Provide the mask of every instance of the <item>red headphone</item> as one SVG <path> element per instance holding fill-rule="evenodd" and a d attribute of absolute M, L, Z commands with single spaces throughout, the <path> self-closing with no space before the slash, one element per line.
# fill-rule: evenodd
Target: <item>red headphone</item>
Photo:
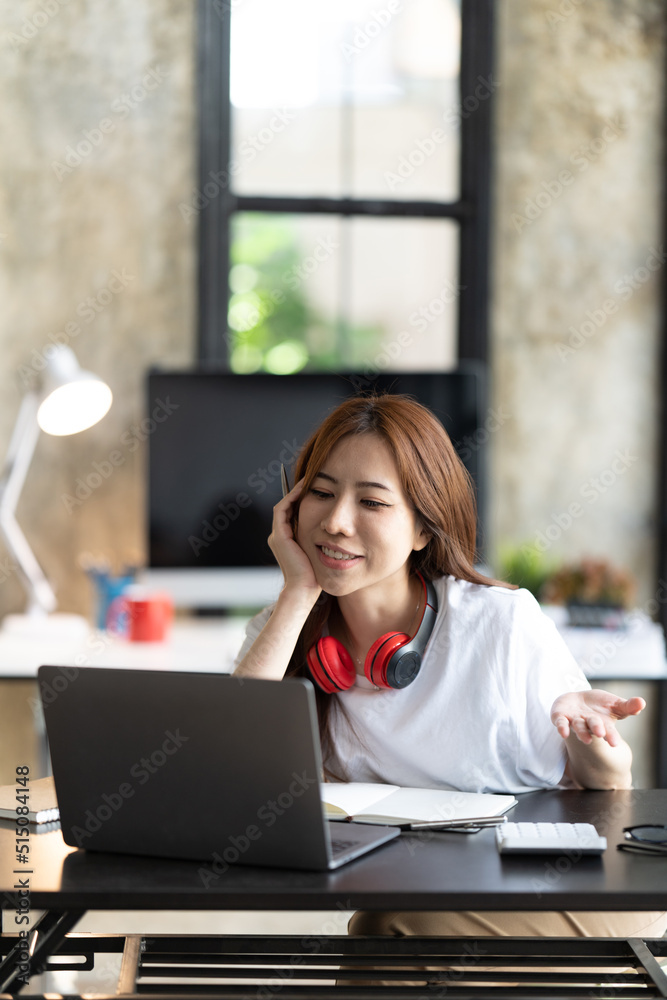
<path fill-rule="evenodd" d="M 426 581 L 418 574 L 424 589 L 425 602 L 419 625 L 413 637 L 403 632 L 390 632 L 377 639 L 370 648 L 365 658 L 364 671 L 366 678 L 380 688 L 400 689 L 412 683 L 419 672 L 423 653 L 432 631 L 437 613 L 437 598 L 435 589 L 430 581 Z M 308 652 L 307 661 L 312 678 L 322 690 L 328 693 L 345 690 L 353 686 L 356 678 L 356 671 L 352 657 L 342 644 L 330 635 L 320 639 Z"/>

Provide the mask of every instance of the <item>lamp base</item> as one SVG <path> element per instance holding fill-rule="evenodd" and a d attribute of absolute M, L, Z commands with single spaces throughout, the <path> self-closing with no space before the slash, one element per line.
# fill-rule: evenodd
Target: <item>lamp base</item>
<path fill-rule="evenodd" d="M 34 614 L 9 614 L 3 619 L 1 628 L 3 633 L 21 639 L 48 639 L 83 640 L 91 631 L 91 626 L 87 619 L 80 615 L 65 613 L 44 614 L 36 613 Z"/>

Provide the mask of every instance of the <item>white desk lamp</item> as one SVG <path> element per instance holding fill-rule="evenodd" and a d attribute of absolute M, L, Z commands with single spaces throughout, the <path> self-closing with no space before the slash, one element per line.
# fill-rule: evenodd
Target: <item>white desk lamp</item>
<path fill-rule="evenodd" d="M 78 433 L 97 423 L 109 410 L 113 395 L 108 386 L 94 374 L 81 370 L 73 351 L 65 346 L 59 345 L 52 348 L 38 386 L 26 394 L 21 405 L 0 480 L 0 532 L 28 596 L 25 615 L 7 615 L 3 623 L 3 630 L 33 635 L 47 631 L 70 632 L 78 625 L 78 631 L 90 628 L 82 617 L 70 615 L 51 615 L 57 604 L 55 595 L 15 518 L 16 507 L 30 465 L 40 429 L 49 434 L 60 436 Z"/>

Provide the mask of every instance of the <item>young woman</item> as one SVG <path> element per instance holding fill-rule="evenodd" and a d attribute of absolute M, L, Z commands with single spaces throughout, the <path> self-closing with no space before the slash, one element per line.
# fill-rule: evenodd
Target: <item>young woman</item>
<path fill-rule="evenodd" d="M 514 794 L 559 786 L 604 789 L 631 788 L 631 751 L 616 729 L 616 722 L 643 709 L 642 698 L 624 700 L 590 686 L 556 630 L 530 593 L 484 577 L 474 568 L 476 512 L 472 483 L 440 422 L 424 407 L 404 395 L 355 397 L 341 404 L 310 438 L 299 457 L 296 487 L 276 506 L 269 543 L 285 577 L 277 603 L 253 618 L 237 662 L 237 675 L 279 680 L 287 676 L 316 676 L 323 661 L 325 685 L 330 672 L 339 680 L 331 694 L 316 686 L 325 775 L 331 779 Z M 459 913 L 356 913 L 349 930 L 364 934 L 411 933 L 449 936 L 492 934 L 535 935 L 656 936 L 667 929 L 667 914 Z M 392 687 L 373 664 L 386 635 L 399 633 L 398 647 L 417 631 L 428 603 L 438 607 L 418 673 L 405 687 Z"/>

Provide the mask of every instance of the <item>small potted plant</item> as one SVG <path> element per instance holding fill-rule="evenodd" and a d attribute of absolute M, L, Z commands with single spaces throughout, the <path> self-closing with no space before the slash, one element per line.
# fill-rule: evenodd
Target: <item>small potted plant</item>
<path fill-rule="evenodd" d="M 499 577 L 503 580 L 528 590 L 535 596 L 537 600 L 541 600 L 541 594 L 544 583 L 555 571 L 558 565 L 553 558 L 548 557 L 531 542 L 527 542 L 517 546 L 506 544 L 499 547 L 498 559 Z"/>
<path fill-rule="evenodd" d="M 607 560 L 584 558 L 578 563 L 563 566 L 546 580 L 541 591 L 542 600 L 548 603 L 565 605 L 568 612 L 568 624 L 576 626 L 618 628 L 624 627 L 625 621 L 624 612 L 633 606 L 637 582 L 629 571 L 612 566 Z"/>

